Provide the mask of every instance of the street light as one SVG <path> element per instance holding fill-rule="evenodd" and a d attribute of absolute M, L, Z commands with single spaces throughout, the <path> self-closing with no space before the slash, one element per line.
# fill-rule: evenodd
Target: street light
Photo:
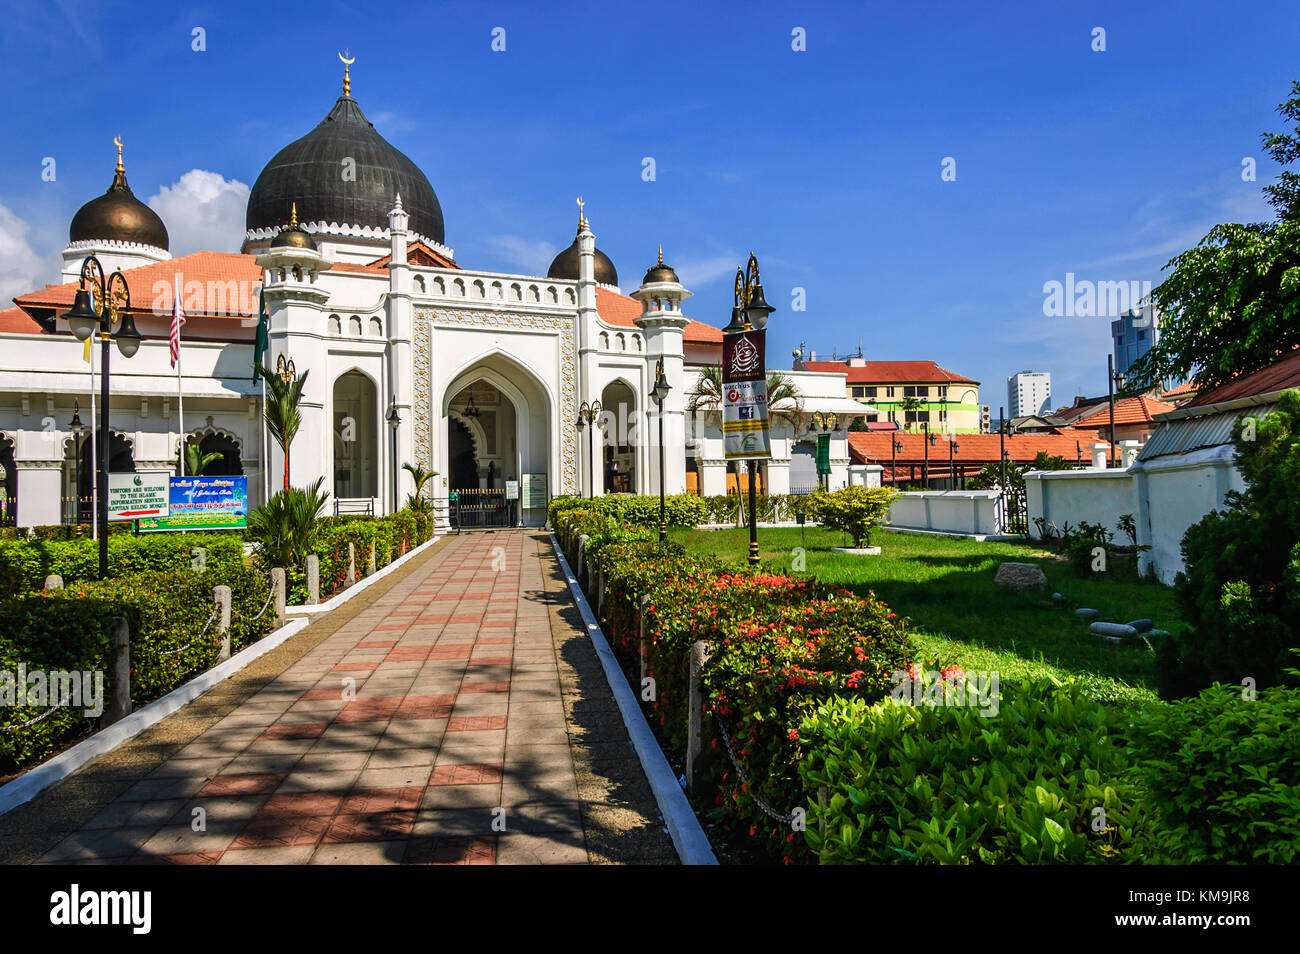
<path fill-rule="evenodd" d="M 937 442 L 937 435 L 930 432 L 929 427 L 929 421 L 922 422 L 924 435 L 923 446 L 924 455 L 923 464 L 923 484 L 925 490 L 929 490 L 929 481 L 928 460 L 929 448 Z"/>
<path fill-rule="evenodd" d="M 903 444 L 896 434 L 891 436 L 891 478 L 890 483 L 892 488 L 896 489 L 897 481 L 897 452 L 903 449 Z"/>
<path fill-rule="evenodd" d="M 954 452 L 959 449 L 959 445 L 955 438 L 950 435 L 949 440 L 950 481 L 952 486 L 949 489 L 956 490 L 957 481 L 955 469 Z"/>
<path fill-rule="evenodd" d="M 397 451 L 398 431 L 401 421 L 396 405 L 394 394 L 390 403 L 390 408 L 386 416 L 386 420 L 390 427 L 391 438 L 392 480 L 392 504 L 390 512 L 396 513 L 398 509 L 398 470 Z"/>
<path fill-rule="evenodd" d="M 80 467 L 81 435 L 85 427 L 79 416 L 79 401 L 74 401 L 74 414 L 69 426 L 74 438 L 74 492 L 73 496 L 74 508 L 74 515 L 73 526 L 80 525 Z"/>
<path fill-rule="evenodd" d="M 663 407 L 671 388 L 667 382 L 662 359 L 657 361 L 655 382 L 652 389 L 651 395 L 658 408 L 659 450 L 660 523 L 659 528 L 659 540 L 662 544 L 667 540 L 665 494 L 665 457 Z"/>
<path fill-rule="evenodd" d="M 1113 354 L 1108 354 L 1108 387 L 1109 421 L 1110 468 L 1116 467 L 1115 452 L 1116 447 L 1115 436 L 1115 389 L 1123 390 L 1126 382 L 1124 372 L 1116 372 L 1114 368 Z"/>
<path fill-rule="evenodd" d="M 578 411 L 576 425 L 580 432 L 586 427 L 592 427 L 588 433 L 589 441 L 589 499 L 594 498 L 594 469 L 595 465 L 594 454 L 594 437 L 595 425 L 598 420 L 602 409 L 599 401 L 588 402 L 584 401 Z"/>
<path fill-rule="evenodd" d="M 98 579 L 107 578 L 108 554 L 108 473 L 109 451 L 110 340 L 114 341 L 123 357 L 129 359 L 137 353 L 143 338 L 136 328 L 131 311 L 130 290 L 125 277 L 119 269 L 106 278 L 103 267 L 95 255 L 85 257 L 81 267 L 78 287 L 72 308 L 62 315 L 77 340 L 86 342 L 98 328 L 101 346 L 101 411 L 98 471 L 97 519 L 99 543 Z M 97 294 L 98 312 L 86 285 L 91 282 Z M 120 320 L 114 333 L 113 325 L 120 315 Z"/>

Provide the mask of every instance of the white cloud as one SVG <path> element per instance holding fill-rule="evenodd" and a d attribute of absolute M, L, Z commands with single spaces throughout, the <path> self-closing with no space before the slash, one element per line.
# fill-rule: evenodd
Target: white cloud
<path fill-rule="evenodd" d="M 0 310 L 9 307 L 13 297 L 32 291 L 55 279 L 58 273 L 57 257 L 43 257 L 32 246 L 29 239 L 30 226 L 4 205 L 0 203 Z"/>
<path fill-rule="evenodd" d="M 512 235 L 488 236 L 483 242 L 486 246 L 508 264 L 522 268 L 525 274 L 534 275 L 544 275 L 559 250 L 557 246 L 545 241 L 535 241 Z"/>
<path fill-rule="evenodd" d="M 703 259 L 684 259 L 671 263 L 683 285 L 688 288 L 700 287 L 725 276 L 734 275 L 738 264 L 744 261 L 735 254 L 725 254 Z"/>
<path fill-rule="evenodd" d="M 218 173 L 193 168 L 171 186 L 163 186 L 147 203 L 163 220 L 168 230 L 172 256 L 179 256 L 202 250 L 235 252 L 240 248 L 245 230 L 245 215 L 250 189 L 248 185 L 233 179 L 227 180 Z"/>

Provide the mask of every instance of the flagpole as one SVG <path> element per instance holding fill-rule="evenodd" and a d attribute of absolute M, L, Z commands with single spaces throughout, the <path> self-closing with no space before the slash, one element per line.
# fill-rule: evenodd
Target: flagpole
<path fill-rule="evenodd" d="M 90 469 L 91 473 L 93 513 L 98 515 L 98 467 L 93 464 L 98 461 L 97 450 L 97 436 L 96 395 L 94 361 L 95 350 L 92 337 L 87 340 L 93 344 L 89 349 L 89 377 L 91 436 L 90 444 L 92 465 Z M 98 519 L 92 519 L 92 539 L 98 539 Z M 77 516 L 73 524 L 79 523 L 79 499 L 77 509 Z"/>
<path fill-rule="evenodd" d="M 186 435 L 184 423 L 182 366 L 181 361 L 181 328 L 179 324 L 176 329 L 177 346 L 176 351 L 176 361 L 178 392 L 179 437 L 178 442 L 178 476 L 185 476 L 184 466 Z M 179 275 L 175 275 L 174 284 L 173 323 L 176 323 L 176 316 L 180 307 L 180 290 Z"/>

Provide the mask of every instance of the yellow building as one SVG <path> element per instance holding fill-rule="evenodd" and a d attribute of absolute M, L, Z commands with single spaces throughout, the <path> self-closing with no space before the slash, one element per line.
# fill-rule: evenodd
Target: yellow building
<path fill-rule="evenodd" d="M 942 368 L 932 361 L 871 361 L 857 356 L 831 361 L 807 361 L 796 364 L 812 371 L 831 371 L 846 374 L 846 396 L 866 403 L 878 409 L 878 414 L 866 415 L 866 423 L 895 422 L 901 429 L 920 430 L 927 421 L 931 430 L 946 433 L 981 433 L 981 413 L 979 382 Z"/>

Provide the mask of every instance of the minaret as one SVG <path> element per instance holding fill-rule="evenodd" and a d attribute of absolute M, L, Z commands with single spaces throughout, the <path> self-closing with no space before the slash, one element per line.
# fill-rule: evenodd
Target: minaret
<path fill-rule="evenodd" d="M 381 496 L 392 494 L 392 473 L 397 472 L 398 497 L 389 502 L 388 512 L 395 512 L 413 487 L 409 474 L 402 469 L 403 463 L 414 463 L 413 424 L 413 408 L 414 394 L 412 341 L 413 337 L 413 317 L 410 293 L 412 281 L 407 257 L 408 227 L 409 216 L 402 206 L 401 197 L 397 192 L 389 218 L 390 246 L 388 313 L 388 342 L 389 394 L 381 395 L 385 415 L 395 408 L 400 419 L 396 437 L 396 459 L 387 461 L 387 466 L 379 468 L 386 477 L 380 489 Z M 380 456 L 387 459 L 392 453 L 392 438 L 388 437 Z"/>
<path fill-rule="evenodd" d="M 682 286 L 675 271 L 664 263 L 660 244 L 657 262 L 647 271 L 640 287 L 629 296 L 642 302 L 642 313 L 635 321 L 645 335 L 646 351 L 643 392 L 648 395 L 654 383 L 656 363 L 662 359 L 666 378 L 671 389 L 663 407 L 665 454 L 665 491 L 670 494 L 685 492 L 686 383 L 684 369 L 683 331 L 689 321 L 681 311 L 682 302 L 693 294 Z M 654 421 L 647 446 L 652 446 L 654 462 L 648 484 L 654 493 L 658 491 L 658 422 Z M 658 412 L 651 402 L 646 406 L 654 412 Z"/>
<path fill-rule="evenodd" d="M 307 377 L 299 407 L 302 422 L 290 447 L 290 476 L 292 487 L 304 487 L 323 476 L 325 488 L 333 492 L 333 431 L 326 414 L 327 398 L 331 384 L 328 373 L 326 334 L 324 310 L 330 294 L 318 284 L 319 273 L 332 267 L 319 252 L 311 235 L 297 222 L 296 202 L 292 205 L 290 221 L 273 239 L 267 251 L 257 257 L 256 262 L 263 270 L 263 287 L 269 319 L 269 347 L 263 363 L 274 370 L 281 360 L 292 362 L 299 375 L 310 368 L 316 371 Z M 268 446 L 272 494 L 282 489 L 283 455 L 273 441 Z"/>

